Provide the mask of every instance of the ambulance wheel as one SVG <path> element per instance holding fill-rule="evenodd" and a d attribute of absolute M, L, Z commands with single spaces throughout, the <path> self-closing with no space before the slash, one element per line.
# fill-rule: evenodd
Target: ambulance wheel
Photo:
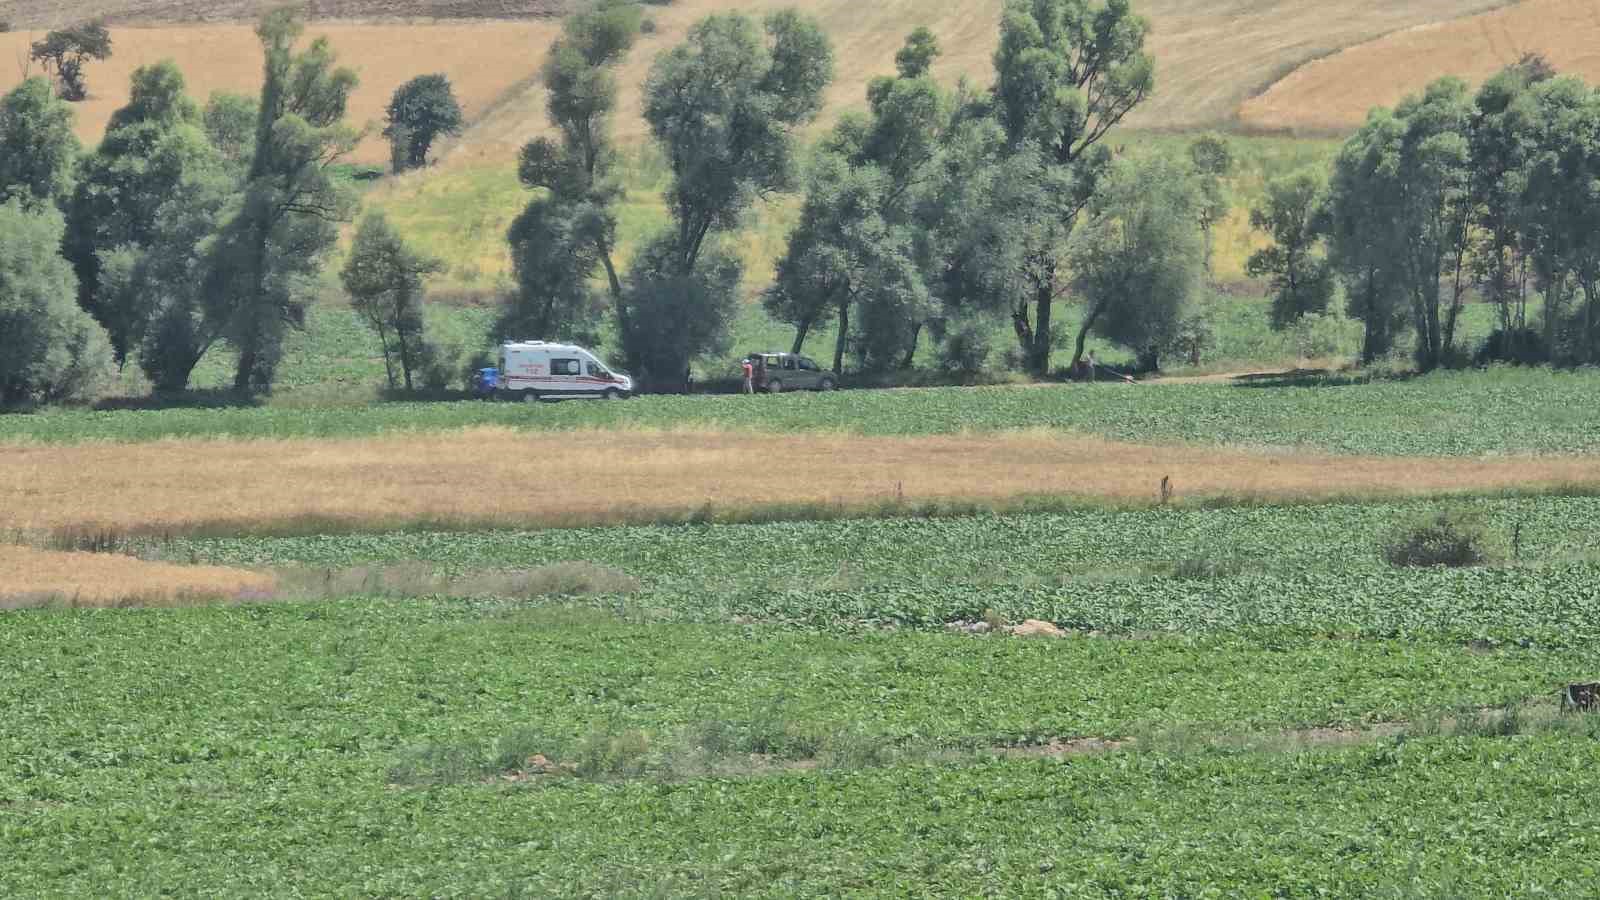
<path fill-rule="evenodd" d="M 537 392 L 530 390 L 525 390 L 520 393 L 520 400 L 524 403 L 537 403 L 541 398 Z"/>
<path fill-rule="evenodd" d="M 619 400 L 623 399 L 622 393 L 614 388 L 606 390 L 603 395 L 605 400 Z"/>

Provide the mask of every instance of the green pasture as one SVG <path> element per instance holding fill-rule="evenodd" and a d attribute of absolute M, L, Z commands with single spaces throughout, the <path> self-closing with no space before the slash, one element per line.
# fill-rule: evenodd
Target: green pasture
<path fill-rule="evenodd" d="M 1500 368 L 1486 371 L 1442 372 L 1423 377 L 1369 380 L 1319 376 L 1249 379 L 1217 384 L 1152 385 L 1094 384 L 793 394 L 777 396 L 652 396 L 625 403 L 498 404 L 485 402 L 371 403 L 360 406 L 174 408 L 155 410 L 55 410 L 0 416 L 0 441 L 144 441 L 172 437 L 282 437 L 357 436 L 495 425 L 533 431 L 658 427 L 728 429 L 799 433 L 840 431 L 876 435 L 942 434 L 1035 428 L 1084 433 L 1131 441 L 1181 441 L 1249 447 L 1290 447 L 1359 454 L 1463 456 L 1509 453 L 1590 453 L 1600 448 L 1600 374 Z"/>

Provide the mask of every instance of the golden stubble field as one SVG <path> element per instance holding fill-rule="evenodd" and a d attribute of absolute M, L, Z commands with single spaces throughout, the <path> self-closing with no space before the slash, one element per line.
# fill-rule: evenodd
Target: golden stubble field
<path fill-rule="evenodd" d="M 350 439 L 170 440 L 145 444 L 15 445 L 0 448 L 0 534 L 100 530 L 162 534 L 381 529 L 412 525 L 464 527 L 526 527 L 660 521 L 710 507 L 713 515 L 738 515 L 765 507 L 836 506 L 841 512 L 893 502 L 966 501 L 1000 506 L 1042 496 L 1133 503 L 1154 502 L 1161 479 L 1168 476 L 1179 501 L 1221 496 L 1274 500 L 1483 492 L 1499 489 L 1600 485 L 1600 458 L 1501 457 L 1478 459 L 1360 458 L 1180 445 L 1144 446 L 1049 431 L 919 437 L 640 430 L 533 433 L 482 427 L 463 431 Z"/>
<path fill-rule="evenodd" d="M 479 117 L 511 88 L 533 76 L 559 26 L 549 19 L 511 22 L 466 22 L 413 24 L 311 23 L 301 46 L 318 36 L 328 36 L 342 63 L 358 70 L 362 80 L 350 103 L 348 120 L 355 128 L 371 122 L 372 131 L 353 157 L 356 162 L 387 163 L 387 145 L 381 137 L 384 110 L 395 88 L 416 75 L 443 71 L 449 78 L 469 120 Z M 114 55 L 105 62 L 90 64 L 87 70 L 91 99 L 73 106 L 77 113 L 76 131 L 86 145 L 98 144 L 111 113 L 127 102 L 130 75 L 138 66 L 173 58 L 187 77 L 190 93 L 201 101 L 217 89 L 254 95 L 260 88 L 263 62 L 259 42 L 250 24 L 113 28 Z M 13 58 L 26 56 L 29 33 L 0 34 L 0 94 L 13 88 L 23 71 Z"/>
<path fill-rule="evenodd" d="M 1308 61 L 1415 26 L 1449 21 L 1496 7 L 1502 0 L 1420 0 L 1404 4 L 1375 0 L 1331 4 L 1304 0 L 1246 0 L 1201 4 L 1186 0 L 1149 0 L 1134 6 L 1153 21 L 1152 51 L 1158 60 L 1158 92 L 1127 123 L 1135 127 L 1176 130 L 1230 124 L 1244 103 Z M 316 21 L 307 36 L 329 35 L 344 62 L 362 71 L 362 84 L 350 108 L 353 123 L 377 122 L 392 90 L 412 76 L 442 70 L 455 84 L 472 125 L 463 138 L 443 148 L 449 161 L 468 164 L 505 164 L 529 138 L 545 132 L 544 93 L 535 76 L 560 23 L 551 19 L 404 22 Z M 982 85 L 989 81 L 1003 0 L 883 0 L 869 5 L 847 0 L 811 0 L 802 6 L 821 20 L 835 43 L 839 67 L 823 125 L 845 109 L 863 107 L 866 81 L 892 71 L 894 53 L 909 30 L 925 25 L 939 35 L 946 52 L 936 71 L 950 84 L 965 76 Z M 183 68 L 197 97 L 215 90 L 254 91 L 259 85 L 261 59 L 249 23 L 204 23 L 114 28 L 115 56 L 88 69 L 92 98 L 79 106 L 79 133 L 87 143 L 97 142 L 111 112 L 126 101 L 128 75 L 139 65 L 171 57 Z M 792 0 L 679 0 L 670 6 L 647 8 L 654 27 L 617 73 L 622 92 L 616 131 L 624 142 L 644 139 L 640 88 L 657 53 L 682 41 L 691 25 L 708 14 L 739 9 L 756 15 L 793 4 Z M 28 42 L 41 34 L 20 31 L 0 36 L 0 92 L 17 83 Z M 1254 107 L 1247 124 L 1260 128 L 1290 127 L 1304 111 L 1289 106 Z M 1387 84 L 1405 76 L 1408 67 L 1364 66 L 1357 81 Z M 360 147 L 358 161 L 381 162 L 387 158 L 381 139 L 371 138 Z M 138 21 L 139 3 L 118 6 L 120 19 Z M 145 3 L 153 16 L 166 7 Z"/>
<path fill-rule="evenodd" d="M 1454 21 L 1404 30 L 1341 52 L 1298 69 L 1243 106 L 1240 119 L 1246 126 L 1289 129 L 1308 134 L 1345 132 L 1358 126 L 1372 107 L 1394 105 L 1407 94 L 1421 90 L 1429 81 L 1444 75 L 1456 75 L 1475 85 L 1528 53 L 1541 53 L 1560 73 L 1581 75 L 1592 81 L 1600 77 L 1600 4 L 1578 0 L 1527 0 L 1522 3 Z"/>

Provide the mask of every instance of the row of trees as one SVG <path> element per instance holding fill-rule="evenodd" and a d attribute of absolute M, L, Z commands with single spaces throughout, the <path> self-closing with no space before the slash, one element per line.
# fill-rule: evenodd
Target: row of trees
<path fill-rule="evenodd" d="M 1184 311 L 1207 261 L 1208 229 L 1225 210 L 1218 187 L 1230 164 L 1224 144 L 1206 139 L 1184 158 L 1120 157 L 1105 145 L 1109 131 L 1153 91 L 1153 64 L 1144 46 L 1149 25 L 1122 0 L 1010 0 L 1005 8 L 993 90 L 945 89 L 931 75 L 941 49 L 925 28 L 912 33 L 895 57 L 896 73 L 868 85 L 866 113 L 844 117 L 819 143 L 804 179 L 798 174 L 796 132 L 816 116 L 832 74 L 832 47 L 814 20 L 790 10 L 758 23 L 738 14 L 713 16 L 695 25 L 684 44 L 658 57 L 645 84 L 645 118 L 672 174 L 666 197 L 674 227 L 648 241 L 623 274 L 616 263 L 616 205 L 622 194 L 608 127 L 616 102 L 615 69 L 630 49 L 640 21 L 637 6 L 615 0 L 571 16 L 543 71 L 556 138 L 533 140 L 522 151 L 520 176 L 537 194 L 509 231 L 518 288 L 499 323 L 501 335 L 591 338 L 609 313 L 629 366 L 653 383 L 678 384 L 691 357 L 724 349 L 742 271 L 726 240 L 755 201 L 781 191 L 805 190 L 800 219 L 763 301 L 772 316 L 796 327 L 796 353 L 819 324 L 837 322 L 834 368 L 852 360 L 866 370 L 908 365 L 926 334 L 949 366 L 982 366 L 996 323 L 1009 322 L 1020 362 L 1036 374 L 1049 372 L 1054 350 L 1071 340 L 1075 363 L 1090 332 L 1127 345 L 1149 365 L 1184 337 Z M 1078 300 L 1084 313 L 1074 328 L 1060 328 L 1057 308 L 1064 299 Z"/>
<path fill-rule="evenodd" d="M 1480 355 L 1529 362 L 1594 363 L 1600 356 L 1600 117 L 1600 95 L 1576 77 L 1559 77 L 1540 59 L 1532 56 L 1491 78 L 1474 94 L 1459 79 L 1440 79 L 1391 110 L 1377 109 L 1342 148 L 1330 176 L 1305 171 L 1274 182 L 1252 221 L 1273 237 L 1273 246 L 1250 260 L 1251 271 L 1273 278 L 1274 316 L 1279 323 L 1326 309 L 1341 284 L 1348 314 L 1364 323 L 1363 357 L 1370 362 L 1410 333 L 1417 367 L 1426 370 L 1466 357 L 1458 342 L 1459 314 L 1474 291 L 1495 305 L 1500 326 Z"/>
<path fill-rule="evenodd" d="M 326 257 L 355 210 L 355 197 L 333 172 L 362 136 L 343 121 L 357 75 L 342 66 L 325 38 L 299 48 L 303 27 L 293 9 L 267 13 L 257 29 L 264 55 L 264 79 L 258 97 L 216 93 L 203 108 L 188 96 L 183 75 L 170 60 L 139 68 L 133 75 L 129 103 L 112 114 L 100 146 L 85 154 L 73 134 L 73 113 L 45 78 L 28 79 L 0 101 L 0 377 L 0 404 L 86 395 L 116 367 L 134 359 L 159 391 L 183 390 L 201 358 L 221 341 L 238 352 L 233 387 L 246 393 L 271 388 L 289 328 L 301 327 Z M 378 335 L 393 386 L 413 387 L 413 373 L 439 363 L 422 332 L 422 279 L 441 265 L 409 248 L 380 215 L 363 221 L 342 277 L 355 307 Z M 463 120 L 447 78 L 434 74 L 413 79 L 394 93 L 386 129 L 398 170 L 423 164 L 436 138 L 459 131 Z M 51 65 L 58 81 L 82 74 L 69 55 Z"/>
<path fill-rule="evenodd" d="M 325 39 L 296 50 L 302 26 L 292 11 L 265 15 L 258 29 L 265 56 L 263 88 L 258 98 L 218 94 L 202 109 L 186 95 L 183 76 L 170 61 L 140 68 L 134 76 L 129 104 L 114 113 L 99 148 L 83 155 L 71 130 L 72 115 L 43 78 L 27 80 L 0 101 L 0 200 L 7 208 L 0 225 L 0 244 L 50 250 L 49 258 L 7 256 L 1 277 L 16 285 L 0 292 L 0 328 L 14 343 L 5 355 L 1 400 L 51 399 L 81 390 L 92 379 L 64 373 L 97 370 L 100 355 L 122 363 L 133 356 L 159 389 L 184 388 L 196 363 L 214 343 L 225 340 L 240 352 L 233 382 L 241 390 L 266 389 L 274 378 L 286 329 L 300 322 L 315 274 L 353 208 L 353 199 L 330 175 L 330 168 L 353 147 L 358 134 L 342 123 L 356 74 L 338 64 Z M 58 363 L 64 353 L 75 361 L 64 367 Z"/>

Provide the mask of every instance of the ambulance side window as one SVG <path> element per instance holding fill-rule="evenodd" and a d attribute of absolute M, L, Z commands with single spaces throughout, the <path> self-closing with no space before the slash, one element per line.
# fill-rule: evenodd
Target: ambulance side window
<path fill-rule="evenodd" d="M 552 359 L 550 364 L 551 368 L 551 375 L 557 375 L 574 376 L 580 374 L 580 367 L 578 359 Z"/>

